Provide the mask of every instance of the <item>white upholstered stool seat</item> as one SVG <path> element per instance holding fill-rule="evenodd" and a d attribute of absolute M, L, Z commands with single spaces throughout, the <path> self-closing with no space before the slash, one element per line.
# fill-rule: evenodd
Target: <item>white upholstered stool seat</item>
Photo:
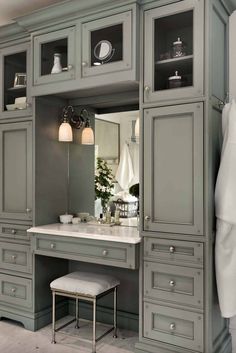
<path fill-rule="evenodd" d="M 96 353 L 96 342 L 103 338 L 105 335 L 114 330 L 113 337 L 117 337 L 117 289 L 120 283 L 117 279 L 112 276 L 107 275 L 82 272 L 77 271 L 66 275 L 56 279 L 49 284 L 52 291 L 52 343 L 56 343 L 55 337 L 55 333 L 72 322 L 76 320 L 76 327 L 79 328 L 79 300 L 84 300 L 93 303 L 93 330 L 92 349 L 92 353 Z M 98 299 L 110 293 L 113 292 L 114 300 L 113 322 L 113 326 L 102 335 L 96 339 L 96 304 Z M 55 325 L 56 319 L 56 296 L 58 295 L 76 299 L 75 317 L 76 318 L 56 329 Z"/>
<path fill-rule="evenodd" d="M 117 279 L 111 276 L 107 275 L 98 274 L 82 272 L 75 272 L 68 274 L 57 279 L 53 281 L 50 285 L 51 289 L 65 292 L 74 294 L 78 294 L 88 296 L 95 297 L 119 285 L 121 283 Z"/>

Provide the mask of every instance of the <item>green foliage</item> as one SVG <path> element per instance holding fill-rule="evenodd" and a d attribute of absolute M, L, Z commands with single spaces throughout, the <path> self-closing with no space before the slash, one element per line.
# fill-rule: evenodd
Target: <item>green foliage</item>
<path fill-rule="evenodd" d="M 96 199 L 101 199 L 102 207 L 105 207 L 109 200 L 112 195 L 112 191 L 114 187 L 113 181 L 114 177 L 113 178 L 112 170 L 108 167 L 107 162 L 101 159 L 102 158 L 97 158 L 97 163 L 95 175 L 95 195 Z"/>

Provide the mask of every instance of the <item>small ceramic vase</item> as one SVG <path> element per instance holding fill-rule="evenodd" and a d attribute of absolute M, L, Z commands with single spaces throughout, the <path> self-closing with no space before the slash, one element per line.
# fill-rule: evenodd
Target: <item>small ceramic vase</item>
<path fill-rule="evenodd" d="M 61 54 L 57 53 L 55 53 L 54 56 L 54 63 L 53 67 L 51 71 L 52 74 L 59 73 L 63 72 L 62 71 L 61 60 Z"/>

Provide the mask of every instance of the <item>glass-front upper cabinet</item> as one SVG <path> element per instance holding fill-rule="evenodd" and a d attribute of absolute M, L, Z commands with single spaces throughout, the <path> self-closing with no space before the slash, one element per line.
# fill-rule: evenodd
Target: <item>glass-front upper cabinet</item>
<path fill-rule="evenodd" d="M 0 97 L 0 108 L 1 106 L 0 118 L 17 117 L 31 115 L 31 103 L 32 103 L 30 95 L 31 80 L 30 67 L 30 47 L 28 43 L 24 44 L 18 45 L 12 47 L 4 48 L 0 51 L 0 59 L 1 65 L 0 80 L 2 87 L 2 91 Z"/>
<path fill-rule="evenodd" d="M 82 24 L 82 49 L 81 76 L 86 77 L 122 71 L 131 69 L 132 65 L 132 52 L 131 33 L 132 11 L 127 11 L 120 14 L 110 16 L 85 23 Z"/>
<path fill-rule="evenodd" d="M 162 101 L 193 97 L 198 97 L 203 95 L 203 34 L 204 25 L 203 6 L 203 1 L 195 0 L 186 0 L 172 4 L 159 8 L 149 10 L 145 12 L 144 67 L 144 102 Z"/>
<path fill-rule="evenodd" d="M 51 83 L 68 80 L 75 79 L 75 29 L 76 28 L 72 27 L 44 34 L 38 35 L 34 37 L 34 78 L 33 82 L 35 86 L 36 85 Z"/>

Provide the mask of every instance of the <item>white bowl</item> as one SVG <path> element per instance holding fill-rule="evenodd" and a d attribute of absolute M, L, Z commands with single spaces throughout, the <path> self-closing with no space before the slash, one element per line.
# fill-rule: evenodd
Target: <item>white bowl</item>
<path fill-rule="evenodd" d="M 15 105 L 16 109 L 17 109 L 21 110 L 26 109 L 27 105 L 26 102 L 21 102 L 23 103 L 15 103 Z"/>
<path fill-rule="evenodd" d="M 73 215 L 67 214 L 62 215 L 58 216 L 60 217 L 60 222 L 64 224 L 68 224 L 72 222 Z"/>
<path fill-rule="evenodd" d="M 14 104 L 9 104 L 7 105 L 6 106 L 7 110 L 10 111 L 16 110 L 16 105 Z"/>

